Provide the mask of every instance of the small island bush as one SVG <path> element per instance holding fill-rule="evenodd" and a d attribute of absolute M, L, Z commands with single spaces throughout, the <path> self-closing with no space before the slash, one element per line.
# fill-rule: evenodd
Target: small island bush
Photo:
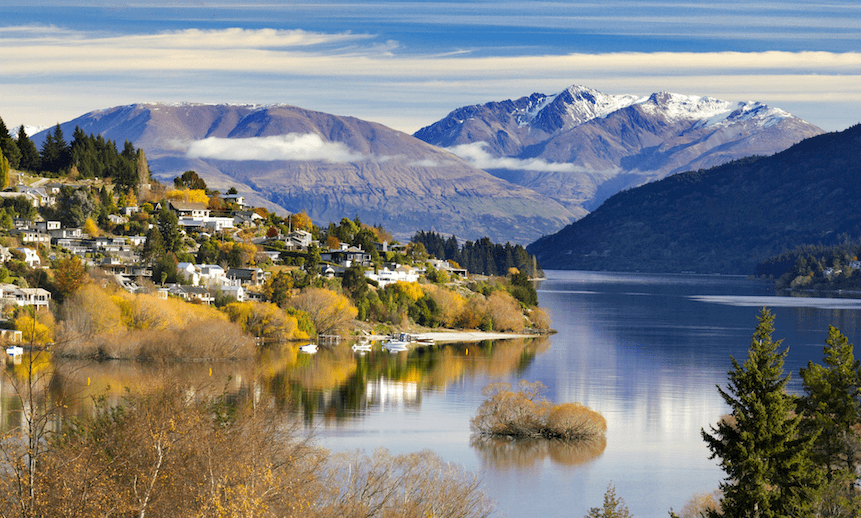
<path fill-rule="evenodd" d="M 477 414 L 470 422 L 472 432 L 484 436 L 519 438 L 541 438 L 575 441 L 588 440 L 603 437 L 606 431 L 606 421 L 601 414 L 578 403 L 566 403 L 555 405 L 540 396 L 545 387 L 539 382 L 531 383 L 522 380 L 514 391 L 509 383 L 497 383 L 489 385 L 483 391 L 488 398 L 479 408 Z"/>

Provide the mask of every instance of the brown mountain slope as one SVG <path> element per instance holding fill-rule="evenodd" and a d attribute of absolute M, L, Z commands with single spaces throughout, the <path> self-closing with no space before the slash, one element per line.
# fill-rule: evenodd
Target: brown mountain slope
<path fill-rule="evenodd" d="M 403 238 L 420 229 L 452 234 L 472 240 L 486 235 L 495 241 L 525 243 L 540 235 L 555 231 L 584 214 L 564 207 L 524 187 L 506 182 L 470 165 L 453 154 L 382 125 L 350 117 L 336 116 L 285 105 L 273 106 L 137 104 L 93 112 L 61 125 L 67 135 L 78 125 L 85 133 L 99 134 L 120 144 L 127 139 L 146 152 L 153 175 L 168 182 L 188 169 L 197 171 L 210 187 L 224 191 L 233 185 L 252 202 L 283 213 L 304 210 L 319 224 L 357 216 L 368 224 L 381 224 Z"/>

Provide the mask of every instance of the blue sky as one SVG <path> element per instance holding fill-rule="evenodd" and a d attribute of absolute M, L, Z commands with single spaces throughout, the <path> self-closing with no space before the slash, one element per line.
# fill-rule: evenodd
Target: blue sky
<path fill-rule="evenodd" d="M 44 126 L 68 120 L 93 110 L 138 102 L 282 103 L 379 122 L 410 133 L 439 119 L 458 106 L 519 97 L 536 92 L 551 94 L 577 83 L 608 93 L 646 95 L 660 90 L 736 101 L 756 100 L 780 107 L 825 129 L 838 131 L 861 121 L 861 10 L 858 0 L 817 3 L 797 1 L 545 1 L 322 1 L 176 0 L 157 2 L 142 0 L 6 0 L 0 8 L 0 115 L 9 127 L 20 125 Z"/>

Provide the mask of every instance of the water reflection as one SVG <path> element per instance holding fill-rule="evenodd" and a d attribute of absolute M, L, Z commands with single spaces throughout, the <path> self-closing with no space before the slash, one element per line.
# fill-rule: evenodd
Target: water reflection
<path fill-rule="evenodd" d="M 381 350 L 378 343 L 371 352 L 354 352 L 348 344 L 325 348 L 313 355 L 299 353 L 297 344 L 282 344 L 265 347 L 257 361 L 227 362 L 148 362 L 51 359 L 49 354 L 39 355 L 34 366 L 36 388 L 44 395 L 39 404 L 60 403 L 61 411 L 57 423 L 66 418 L 83 417 L 93 412 L 93 398 L 106 398 L 109 404 L 121 404 L 127 392 L 152 392 L 166 386 L 182 386 L 197 395 L 210 396 L 224 395 L 235 400 L 252 400 L 302 415 L 309 425 L 320 419 L 326 422 L 360 419 L 369 412 L 389 408 L 420 408 L 424 391 L 442 389 L 464 378 L 481 374 L 497 376 L 517 375 L 530 365 L 538 354 L 550 347 L 547 338 L 524 339 L 449 344 L 414 349 L 396 354 Z M 22 418 L 21 385 L 27 376 L 29 362 L 25 359 L 7 363 L 0 387 L 0 427 L 4 431 L 19 425 Z"/>
<path fill-rule="evenodd" d="M 606 437 L 582 441 L 568 441 L 541 439 L 514 439 L 478 436 L 473 434 L 469 444 L 477 451 L 484 466 L 499 470 L 528 468 L 540 463 L 547 459 L 559 465 L 572 466 L 590 462 L 601 456 L 606 448 Z"/>
<path fill-rule="evenodd" d="M 371 352 L 353 352 L 349 345 L 323 350 L 315 355 L 295 355 L 290 346 L 270 349 L 261 360 L 264 389 L 279 405 L 294 404 L 310 424 L 319 417 L 328 423 L 360 418 L 368 412 L 388 408 L 419 408 L 423 391 L 442 389 L 464 378 L 481 374 L 498 376 L 520 372 L 531 364 L 537 354 L 549 347 L 549 341 L 545 338 L 488 341 L 476 343 L 457 343 L 415 348 L 405 352 L 393 353 L 382 350 L 380 344 L 374 344 Z"/>

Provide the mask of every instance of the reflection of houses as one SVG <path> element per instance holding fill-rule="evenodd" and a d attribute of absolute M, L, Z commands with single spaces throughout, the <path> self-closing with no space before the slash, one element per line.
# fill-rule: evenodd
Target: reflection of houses
<path fill-rule="evenodd" d="M 51 298 L 50 292 L 41 288 L 23 288 L 10 284 L 0 284 L 0 295 L 4 304 L 13 304 L 19 306 L 34 306 L 38 308 L 47 308 Z"/>
<path fill-rule="evenodd" d="M 372 271 L 366 271 L 364 275 L 367 278 L 377 282 L 380 288 L 383 288 L 390 284 L 400 281 L 407 282 L 417 282 L 419 278 L 419 274 L 414 268 L 402 265 L 399 265 L 391 270 L 386 267 L 376 273 Z"/>
<path fill-rule="evenodd" d="M 418 384 L 414 382 L 399 382 L 382 378 L 375 381 L 368 381 L 366 388 L 366 394 L 369 404 L 377 405 L 383 408 L 412 407 L 417 407 L 420 403 L 420 394 L 418 388 Z"/>

